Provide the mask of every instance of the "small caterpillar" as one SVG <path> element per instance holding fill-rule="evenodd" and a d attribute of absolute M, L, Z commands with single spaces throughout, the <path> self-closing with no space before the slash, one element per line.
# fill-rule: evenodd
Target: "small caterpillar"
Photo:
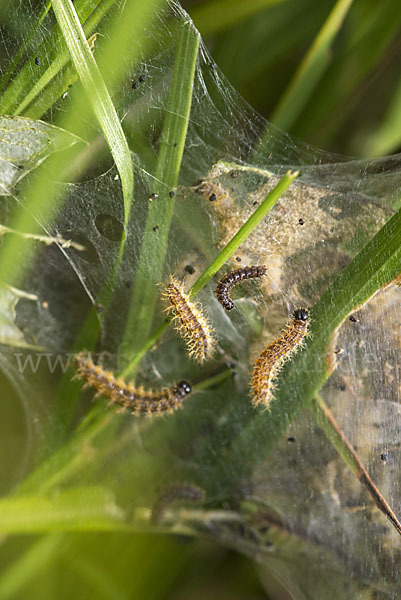
<path fill-rule="evenodd" d="M 294 311 L 293 315 L 293 319 L 284 331 L 282 335 L 266 346 L 266 347 L 259 355 L 254 365 L 253 375 L 251 383 L 253 394 L 252 402 L 254 406 L 262 404 L 268 409 L 273 396 L 274 382 L 282 366 L 285 361 L 302 346 L 303 339 L 307 334 L 309 319 L 309 310 L 302 308 Z"/>
<path fill-rule="evenodd" d="M 208 181 L 202 181 L 195 189 L 196 192 L 203 195 L 204 197 L 209 199 L 210 202 L 223 202 L 229 198 L 229 194 L 223 188 L 220 183 L 215 184 L 215 183 Z"/>
<path fill-rule="evenodd" d="M 185 484 L 175 484 L 167 487 L 161 494 L 152 508 L 151 515 L 151 522 L 156 525 L 160 524 L 163 519 L 164 513 L 167 507 L 174 502 L 178 501 L 189 502 L 204 502 L 205 494 L 204 490 L 196 486 Z"/>
<path fill-rule="evenodd" d="M 181 381 L 175 385 L 169 388 L 165 387 L 158 391 L 146 390 L 142 387 L 137 388 L 131 383 L 127 383 L 123 380 L 115 377 L 113 373 L 107 371 L 100 366 L 94 364 L 92 360 L 83 353 L 76 355 L 77 375 L 78 377 L 86 380 L 86 386 L 90 386 L 97 390 L 98 394 L 106 397 L 110 399 L 111 403 L 115 403 L 134 412 L 139 412 L 151 414 L 157 413 L 170 412 L 180 407 L 183 401 L 192 389 L 190 384 L 185 381 Z"/>
<path fill-rule="evenodd" d="M 207 320 L 203 315 L 199 304 L 190 301 L 181 284 L 172 276 L 170 276 L 170 282 L 166 287 L 163 293 L 163 297 L 169 301 L 169 305 L 166 310 L 174 312 L 174 319 L 179 323 L 177 329 L 184 339 L 187 345 L 189 351 L 189 355 L 197 360 L 201 363 L 212 356 L 215 346 L 215 342 L 212 334 L 212 330 Z"/>
<path fill-rule="evenodd" d="M 217 298 L 220 304 L 228 311 L 234 309 L 234 303 L 229 295 L 231 287 L 241 281 L 264 276 L 267 271 L 265 267 L 261 266 L 250 266 L 248 267 L 242 267 L 234 270 L 225 275 L 219 282 L 217 286 L 216 293 Z"/>

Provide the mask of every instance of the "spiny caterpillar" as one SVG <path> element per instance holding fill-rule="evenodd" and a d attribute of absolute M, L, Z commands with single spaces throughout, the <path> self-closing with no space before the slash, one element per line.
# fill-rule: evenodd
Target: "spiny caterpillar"
<path fill-rule="evenodd" d="M 184 339 L 187 345 L 189 351 L 189 355 L 201 363 L 212 356 L 215 346 L 215 342 L 212 334 L 212 330 L 206 319 L 202 313 L 199 304 L 191 302 L 188 296 L 184 291 L 183 286 L 172 276 L 170 276 L 170 283 L 164 288 L 163 297 L 169 301 L 169 305 L 166 310 L 173 312 L 174 318 L 178 323 L 177 330 Z"/>
<path fill-rule="evenodd" d="M 146 390 L 142 387 L 137 388 L 131 383 L 126 383 L 123 379 L 117 378 L 112 373 L 93 363 L 91 359 L 82 352 L 75 357 L 77 369 L 77 377 L 81 378 L 86 380 L 85 386 L 90 386 L 97 390 L 98 394 L 110 399 L 110 401 L 134 412 L 153 414 L 157 413 L 170 412 L 180 407 L 183 401 L 191 391 L 191 385 L 185 381 L 181 381 L 175 385 L 169 388 L 165 387 L 158 391 Z"/>
<path fill-rule="evenodd" d="M 231 287 L 241 281 L 264 276 L 267 271 L 265 267 L 261 266 L 250 266 L 248 267 L 242 267 L 234 270 L 225 275 L 219 282 L 216 289 L 216 293 L 217 299 L 222 306 L 228 311 L 234 309 L 234 303 L 229 295 Z"/>
<path fill-rule="evenodd" d="M 266 347 L 259 355 L 254 365 L 253 375 L 251 383 L 253 394 L 252 402 L 254 406 L 262 404 L 268 409 L 273 396 L 274 382 L 282 366 L 285 361 L 302 346 L 303 339 L 307 334 L 309 317 L 309 313 L 307 309 L 302 308 L 294 311 L 293 315 L 293 319 L 284 331 L 282 335 L 266 346 Z"/>
<path fill-rule="evenodd" d="M 205 494 L 204 490 L 194 485 L 182 484 L 175 484 L 167 487 L 161 494 L 152 508 L 151 515 L 151 522 L 156 525 L 160 524 L 163 519 L 164 513 L 167 507 L 174 502 L 178 501 L 187 502 L 204 502 Z"/>

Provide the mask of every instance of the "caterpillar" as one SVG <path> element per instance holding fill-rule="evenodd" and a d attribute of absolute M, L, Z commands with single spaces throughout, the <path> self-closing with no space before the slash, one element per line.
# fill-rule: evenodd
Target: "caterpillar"
<path fill-rule="evenodd" d="M 228 199 L 229 195 L 219 183 L 216 184 L 210 181 L 201 181 L 195 189 L 196 192 L 203 195 L 204 197 L 209 199 L 210 202 L 222 202 Z"/>
<path fill-rule="evenodd" d="M 273 397 L 274 382 L 284 362 L 301 347 L 305 336 L 308 334 L 309 316 L 309 310 L 302 308 L 294 311 L 292 320 L 283 332 L 282 335 L 266 346 L 255 361 L 251 385 L 253 393 L 252 402 L 254 406 L 263 405 L 269 410 L 271 401 Z"/>
<path fill-rule="evenodd" d="M 173 312 L 175 321 L 178 322 L 177 330 L 184 339 L 186 343 L 190 356 L 201 363 L 212 356 L 215 348 L 215 343 L 212 330 L 207 320 L 203 315 L 199 304 L 190 301 L 188 296 L 184 291 L 183 286 L 172 276 L 170 276 L 170 282 L 165 288 L 163 294 L 163 298 L 169 301 L 169 305 L 166 310 Z"/>
<path fill-rule="evenodd" d="M 157 525 L 161 523 L 166 509 L 169 505 L 176 501 L 191 502 L 204 502 L 205 494 L 204 490 L 194 485 L 182 484 L 175 484 L 167 487 L 161 494 L 153 506 L 151 512 L 151 523 Z"/>
<path fill-rule="evenodd" d="M 181 381 L 170 388 L 164 387 L 158 391 L 146 390 L 142 387 L 137 388 L 131 383 L 127 383 L 102 367 L 94 364 L 92 360 L 84 353 L 80 353 L 75 358 L 78 377 L 86 380 L 85 386 L 90 386 L 97 390 L 97 393 L 106 397 L 113 403 L 117 404 L 136 413 L 146 413 L 151 414 L 167 412 L 171 412 L 181 406 L 183 401 L 192 391 L 191 384 L 186 381 Z"/>
<path fill-rule="evenodd" d="M 217 298 L 220 304 L 228 311 L 234 309 L 234 303 L 229 295 L 231 287 L 241 281 L 264 276 L 268 270 L 263 266 L 251 266 L 247 267 L 242 267 L 234 270 L 225 275 L 219 282 L 217 286 L 216 293 Z"/>

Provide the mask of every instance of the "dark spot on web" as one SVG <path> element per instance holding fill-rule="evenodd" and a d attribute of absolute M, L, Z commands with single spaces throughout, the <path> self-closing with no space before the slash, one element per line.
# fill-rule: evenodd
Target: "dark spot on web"
<path fill-rule="evenodd" d="M 95 221 L 95 225 L 99 233 L 108 240 L 117 242 L 121 241 L 124 231 L 124 225 L 113 216 L 105 213 L 101 213 L 96 216 Z"/>

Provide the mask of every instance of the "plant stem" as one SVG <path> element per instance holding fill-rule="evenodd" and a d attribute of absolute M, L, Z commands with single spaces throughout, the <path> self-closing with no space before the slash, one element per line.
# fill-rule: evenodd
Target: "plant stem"
<path fill-rule="evenodd" d="M 321 397 L 318 393 L 308 407 L 318 425 L 332 444 L 344 462 L 367 490 L 372 497 L 377 506 L 389 520 L 393 525 L 399 534 L 401 534 L 401 524 L 385 499 L 373 482 L 370 476 L 356 452 L 335 420 L 333 415 Z"/>
<path fill-rule="evenodd" d="M 279 182 L 270 192 L 261 204 L 210 265 L 202 274 L 193 285 L 188 293 L 190 297 L 195 296 L 210 280 L 236 251 L 239 247 L 266 216 L 268 213 L 296 178 L 300 172 L 292 172 L 288 171 L 284 177 Z"/>
<path fill-rule="evenodd" d="M 233 373 L 232 369 L 224 369 L 224 370 L 198 383 L 194 386 L 195 390 L 199 391 L 208 389 L 218 384 L 222 383 L 231 377 Z"/>

